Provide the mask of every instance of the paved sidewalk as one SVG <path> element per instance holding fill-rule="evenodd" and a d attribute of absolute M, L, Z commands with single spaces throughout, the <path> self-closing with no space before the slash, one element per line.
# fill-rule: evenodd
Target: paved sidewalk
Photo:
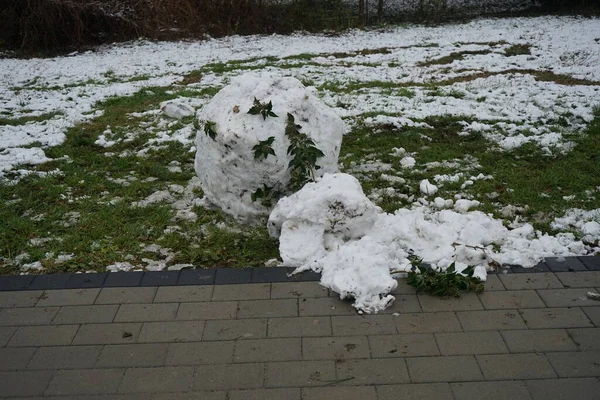
<path fill-rule="evenodd" d="M 0 291 L 0 398 L 115 399 L 177 399 L 228 400 L 253 399 L 311 400 L 322 399 L 364 400 L 445 399 L 600 399 L 600 302 L 586 298 L 587 291 L 600 291 L 600 271 L 520 273 L 490 275 L 483 295 L 468 294 L 459 299 L 442 299 L 417 294 L 401 280 L 394 306 L 379 315 L 356 315 L 349 302 L 342 301 L 315 282 L 265 283 L 218 285 L 111 287 L 81 289 Z"/>

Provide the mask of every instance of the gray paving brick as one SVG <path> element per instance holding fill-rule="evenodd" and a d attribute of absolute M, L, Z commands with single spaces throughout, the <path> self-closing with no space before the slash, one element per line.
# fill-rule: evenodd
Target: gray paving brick
<path fill-rule="evenodd" d="M 36 350 L 36 348 L 0 348 L 0 371 L 8 371 L 12 370 L 25 369 Z"/>
<path fill-rule="evenodd" d="M 151 396 L 151 400 L 218 400 L 231 400 L 227 396 L 227 391 L 202 391 L 200 392 L 185 392 L 169 393 L 155 394 Z M 140 400 L 147 400 L 149 396 L 145 395 L 139 397 Z"/>
<path fill-rule="evenodd" d="M 518 274 L 503 274 L 498 276 L 506 289 L 511 290 L 540 289 L 563 288 L 563 286 L 554 273 L 522 273 Z"/>
<path fill-rule="evenodd" d="M 527 389 L 523 381 L 501 381 L 497 382 L 468 382 L 452 383 L 451 387 L 456 400 L 478 400 L 484 398 L 487 400 L 530 400 L 531 398 Z"/>
<path fill-rule="evenodd" d="M 57 325 L 55 326 L 33 326 L 19 327 L 8 344 L 9 347 L 23 347 L 48 346 L 69 345 L 76 333 L 79 327 L 78 325 Z"/>
<path fill-rule="evenodd" d="M 191 381 L 192 381 L 194 372 L 194 367 L 184 366 L 179 366 L 175 367 L 136 368 L 127 369 L 121 385 L 119 391 L 123 393 L 136 393 L 184 392 L 189 390 Z"/>
<path fill-rule="evenodd" d="M 50 369 L 48 370 L 61 369 L 77 369 L 90 368 L 94 367 L 102 346 L 61 346 L 59 347 L 42 347 L 38 349 L 28 366 L 28 369 L 41 370 Z"/>
<path fill-rule="evenodd" d="M 418 334 L 383 335 L 371 336 L 368 337 L 372 357 L 377 358 L 422 356 L 433 355 L 439 355 L 439 351 L 435 340 L 433 334 L 424 333 Z"/>
<path fill-rule="evenodd" d="M 111 324 L 88 324 L 82 325 L 73 341 L 73 345 L 96 344 L 111 344 L 132 343 L 136 341 L 142 326 L 142 323 L 113 323 Z"/>
<path fill-rule="evenodd" d="M 302 338 L 302 355 L 305 360 L 320 360 L 327 359 L 334 360 L 354 358 L 369 358 L 370 355 L 367 337 L 363 336 L 357 337 L 344 336 L 340 337 L 308 338 Z"/>
<path fill-rule="evenodd" d="M 537 292 L 547 306 L 548 307 L 562 307 L 597 306 L 597 302 L 588 298 L 586 294 L 590 291 L 595 291 L 592 289 L 579 288 L 575 289 L 559 289 L 537 290 Z"/>
<path fill-rule="evenodd" d="M 177 313 L 178 303 L 163 303 L 161 304 L 124 304 L 120 306 L 115 318 L 115 322 L 132 322 L 155 321 L 165 321 L 174 320 Z"/>
<path fill-rule="evenodd" d="M 340 300 L 339 298 L 330 297 L 326 298 L 317 298 L 299 299 L 299 316 L 320 316 L 343 315 L 356 315 L 356 311 L 351 305 L 351 301 L 345 300 Z"/>
<path fill-rule="evenodd" d="M 167 344 L 124 344 L 120 345 L 107 345 L 103 347 L 97 361 L 96 367 L 100 368 L 123 367 L 144 367 L 161 366 L 165 364 L 167 349 Z"/>
<path fill-rule="evenodd" d="M 110 287 L 101 289 L 101 290 L 94 304 L 120 304 L 143 303 L 151 303 L 153 300 L 157 291 L 157 287 Z"/>
<path fill-rule="evenodd" d="M 228 340 L 265 338 L 267 330 L 267 320 L 263 319 L 251 319 L 241 320 L 212 320 L 206 321 L 203 338 L 203 340 Z"/>
<path fill-rule="evenodd" d="M 46 396 L 75 395 L 87 395 L 116 393 L 124 371 L 121 369 L 86 369 L 82 370 L 60 370 L 55 373 L 45 393 Z"/>
<path fill-rule="evenodd" d="M 553 272 L 564 271 L 586 271 L 587 269 L 583 263 L 576 257 L 567 257 L 561 258 L 547 257 L 544 262 Z"/>
<path fill-rule="evenodd" d="M 476 381 L 482 380 L 482 376 L 474 356 L 443 356 L 441 357 L 422 357 L 410 358 L 406 359 L 411 381 L 415 383 L 434 382 Z"/>
<path fill-rule="evenodd" d="M 560 272 L 556 273 L 557 278 L 563 283 L 565 287 L 576 288 L 587 288 L 592 286 L 595 287 L 600 286 L 600 271 L 581 271 L 577 272 Z"/>
<path fill-rule="evenodd" d="M 501 274 L 488 274 L 486 280 L 484 283 L 485 291 L 502 291 L 506 290 L 506 289 L 501 280 L 499 277 L 503 275 Z"/>
<path fill-rule="evenodd" d="M 238 301 L 224 301 L 222 302 L 212 302 L 190 303 L 181 303 L 178 310 L 177 315 L 177 320 L 197 320 L 220 319 L 232 319 L 236 317 L 238 306 Z"/>
<path fill-rule="evenodd" d="M 222 390 L 262 388 L 265 374 L 264 364 L 258 363 L 250 363 L 246 364 L 228 364 L 206 365 L 197 366 L 195 372 L 192 384 L 192 390 Z"/>
<path fill-rule="evenodd" d="M 406 278 L 399 278 L 401 279 L 397 279 L 398 285 L 395 289 L 391 291 L 391 294 L 396 295 L 409 294 L 416 294 L 416 288 L 408 284 Z"/>
<path fill-rule="evenodd" d="M 326 387 L 302 388 L 302 400 L 327 400 L 334 399 L 357 400 L 376 399 L 376 392 L 374 387 L 370 386 L 359 386 L 355 387 Z"/>
<path fill-rule="evenodd" d="M 587 307 L 583 309 L 583 311 L 589 319 L 595 326 L 600 327 L 600 306 L 595 306 L 597 307 Z"/>
<path fill-rule="evenodd" d="M 529 290 L 509 290 L 511 291 L 484 292 L 478 295 L 485 309 L 511 309 L 538 308 L 545 307 L 544 303 L 540 298 L 535 291 Z"/>
<path fill-rule="evenodd" d="M 249 362 L 283 361 L 302 360 L 301 342 L 301 338 L 270 338 L 268 339 L 256 339 L 236 341 L 234 357 L 234 361 L 244 363 Z"/>
<path fill-rule="evenodd" d="M 0 372 L 0 385 L 2 396 L 35 396 L 43 394 L 54 372 L 52 371 L 14 371 L 10 372 Z"/>
<path fill-rule="evenodd" d="M 588 377 L 600 376 L 600 351 L 587 351 L 583 352 L 569 352 L 547 353 L 547 356 L 560 378 L 569 377 Z"/>
<path fill-rule="evenodd" d="M 438 333 L 434 334 L 436 339 L 441 355 L 464 355 L 487 354 L 492 354 L 507 353 L 508 349 L 500 333 L 496 331 L 476 331 L 472 332 Z"/>
<path fill-rule="evenodd" d="M 38 325 L 45 325 L 49 324 L 58 312 L 60 308 L 56 307 L 46 307 L 42 308 L 9 308 L 0 310 L 0 325 L 5 326 L 15 326 Z"/>
<path fill-rule="evenodd" d="M 101 289 L 92 288 L 94 289 L 72 289 L 48 290 L 43 293 L 36 305 L 38 307 L 64 306 L 77 305 L 88 305 L 93 304 Z"/>
<path fill-rule="evenodd" d="M 409 333 L 443 332 L 462 331 L 461 326 L 454 312 L 439 312 L 435 313 L 402 314 L 393 317 L 396 324 L 397 330 L 400 334 Z"/>
<path fill-rule="evenodd" d="M 353 316 L 333 316 L 331 319 L 333 334 L 337 336 L 367 335 L 386 334 L 395 334 L 397 331 L 393 315 L 355 315 Z"/>
<path fill-rule="evenodd" d="M 33 307 L 37 302 L 44 292 L 43 290 L 31 290 L 29 291 L 12 291 L 0 292 L 0 308 L 25 307 Z"/>
<path fill-rule="evenodd" d="M 409 384 L 377 386 L 378 400 L 397 400 L 400 398 L 404 400 L 454 400 L 454 397 L 448 383 L 429 383 L 425 384 Z"/>
<path fill-rule="evenodd" d="M 335 362 L 337 376 L 338 380 L 348 380 L 338 385 L 364 385 L 409 383 L 410 379 L 404 358 L 388 358 L 386 359 L 367 359 L 339 360 Z"/>
<path fill-rule="evenodd" d="M 212 300 L 215 301 L 238 300 L 248 300 L 269 299 L 270 297 L 271 287 L 269 283 L 263 284 L 246 284 L 224 285 L 215 285 Z"/>
<path fill-rule="evenodd" d="M 569 379 L 545 380 L 534 380 L 526 381 L 525 383 L 531 395 L 533 400 L 546 400 L 550 399 L 557 400 L 597 400 L 600 392 L 600 381 L 595 378 L 573 378 Z"/>
<path fill-rule="evenodd" d="M 457 312 L 457 316 L 462 326 L 465 331 L 476 331 L 506 329 L 525 329 L 526 326 L 518 311 L 514 310 L 488 310 L 486 311 Z"/>
<path fill-rule="evenodd" d="M 52 321 L 53 324 L 73 324 L 96 323 L 109 323 L 113 321 L 119 307 L 118 305 L 92 305 L 88 306 L 67 306 L 61 307 L 54 319 Z"/>
<path fill-rule="evenodd" d="M 332 333 L 331 321 L 330 317 L 294 317 L 290 318 L 274 318 L 268 320 L 268 337 L 297 337 L 330 336 Z"/>
<path fill-rule="evenodd" d="M 556 375 L 552 367 L 544 355 L 527 353 L 529 354 L 481 355 L 476 356 L 477 360 L 486 380 L 508 380 L 531 379 L 556 378 Z"/>
<path fill-rule="evenodd" d="M 417 296 L 424 312 L 433 312 L 456 311 L 483 310 L 483 306 L 475 293 L 465 293 L 460 298 L 448 297 L 439 297 L 426 294 Z"/>
<path fill-rule="evenodd" d="M 574 329 L 567 329 L 567 331 L 572 340 L 573 340 L 580 350 L 600 350 L 600 328 L 578 328 Z"/>
<path fill-rule="evenodd" d="M 232 363 L 235 343 L 234 341 L 216 341 L 212 342 L 173 343 L 169 344 L 166 362 L 166 365 L 194 365 L 209 364 Z"/>
<path fill-rule="evenodd" d="M 415 313 L 423 311 L 419 302 L 417 295 L 407 294 L 401 294 L 399 295 L 395 295 L 395 300 L 391 306 L 387 308 L 382 312 L 383 314 L 406 313 Z"/>
<path fill-rule="evenodd" d="M 197 286 L 167 286 L 159 287 L 154 300 L 155 303 L 160 302 L 170 303 L 193 302 L 202 302 L 211 300 L 213 293 L 213 285 L 201 285 Z"/>
<path fill-rule="evenodd" d="M 521 330 L 501 331 L 502 335 L 511 353 L 543 352 L 548 351 L 570 351 L 577 350 L 577 347 L 568 334 L 566 330 L 562 329 L 541 329 L 539 330 Z"/>
<path fill-rule="evenodd" d="M 298 299 L 277 299 L 275 300 L 256 300 L 240 301 L 238 308 L 238 318 L 261 318 L 284 317 L 291 317 L 298 316 Z"/>
<path fill-rule="evenodd" d="M 279 389 L 257 389 L 235 390 L 230 391 L 229 394 L 228 400 L 301 400 L 301 388 L 281 388 Z"/>
<path fill-rule="evenodd" d="M 279 362 L 271 362 L 266 364 L 265 387 L 269 388 L 274 387 L 294 387 L 321 386 L 332 383 L 336 380 L 334 365 L 333 361 L 330 360 L 326 361 L 301 361 Z"/>
<path fill-rule="evenodd" d="M 575 308 L 560 308 L 532 309 L 520 310 L 520 314 L 523 319 L 529 328 L 533 329 L 550 328 L 592 327 L 592 325 L 582 310 L 579 308 L 573 307 Z"/>
<path fill-rule="evenodd" d="M 271 283 L 271 299 L 292 298 L 311 298 L 328 297 L 329 290 L 322 286 L 317 282 L 292 282 L 288 283 Z"/>
<path fill-rule="evenodd" d="M 199 341 L 201 340 L 205 323 L 204 321 L 172 321 L 170 322 L 145 322 L 143 325 L 139 335 L 138 342 L 152 342 L 156 343 L 163 342 L 180 342 Z"/>
<path fill-rule="evenodd" d="M 16 331 L 18 327 L 0 327 L 0 347 L 4 347 L 9 341 Z"/>

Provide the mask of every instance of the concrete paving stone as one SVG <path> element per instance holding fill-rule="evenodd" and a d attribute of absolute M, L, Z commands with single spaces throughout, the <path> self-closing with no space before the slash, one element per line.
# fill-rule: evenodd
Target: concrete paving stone
<path fill-rule="evenodd" d="M 480 311 L 460 312 L 456 313 L 460 323 L 465 331 L 478 331 L 506 329 L 525 329 L 526 325 L 517 310 L 487 310 L 485 311 Z"/>
<path fill-rule="evenodd" d="M 213 285 L 203 285 L 201 286 L 167 286 L 159 287 L 156 293 L 154 300 L 155 303 L 163 302 L 166 303 L 193 302 L 203 302 L 211 300 L 213 293 Z"/>
<path fill-rule="evenodd" d="M 216 341 L 212 342 L 169 343 L 166 361 L 166 365 L 194 365 L 209 364 L 232 363 L 235 344 L 237 342 L 231 341 Z"/>
<path fill-rule="evenodd" d="M 35 396 L 43 394 L 55 371 L 13 371 L 11 372 L 0 372 L 0 385 L 2 396 Z"/>
<path fill-rule="evenodd" d="M 589 327 L 593 326 L 582 309 L 575 307 L 571 308 L 558 308 L 532 309 L 518 310 L 521 316 L 530 329 L 555 328 Z"/>
<path fill-rule="evenodd" d="M 257 300 L 239 301 L 238 310 L 237 314 L 238 318 L 262 318 L 285 317 L 293 317 L 298 316 L 298 299 L 277 299 L 275 300 Z"/>
<path fill-rule="evenodd" d="M 344 315 L 356 315 L 356 310 L 351 305 L 353 301 L 347 300 L 340 300 L 339 298 L 331 297 L 326 298 L 307 298 L 299 299 L 299 316 L 321 316 Z"/>
<path fill-rule="evenodd" d="M 439 382 L 474 381 L 478 381 L 483 379 L 482 375 L 475 359 L 473 356 L 443 356 L 439 357 L 418 357 L 406 359 L 407 364 L 412 383 Z"/>
<path fill-rule="evenodd" d="M 97 299 L 96 299 L 95 304 L 120 304 L 143 303 L 152 303 L 157 291 L 157 287 L 110 287 L 101 289 Z"/>
<path fill-rule="evenodd" d="M 596 256 L 592 257 L 588 256 L 584 256 L 582 257 L 578 257 L 581 262 L 585 265 L 588 270 L 592 271 L 599 271 L 600 269 L 600 257 Z"/>
<path fill-rule="evenodd" d="M 0 326 L 16 326 L 39 325 L 48 325 L 59 311 L 59 307 L 47 307 L 41 308 L 33 307 L 31 308 L 8 308 L 0 310 Z"/>
<path fill-rule="evenodd" d="M 546 400 L 550 399 L 557 400 L 597 400 L 600 393 L 600 381 L 595 378 L 572 378 L 568 379 L 544 380 L 531 380 L 524 382 L 533 400 Z"/>
<path fill-rule="evenodd" d="M 483 306 L 475 293 L 465 293 L 460 298 L 450 297 L 439 297 L 426 294 L 417 296 L 424 312 L 433 312 L 456 311 L 482 310 Z"/>
<path fill-rule="evenodd" d="M 401 279 L 397 279 L 398 285 L 395 289 L 390 292 L 393 295 L 397 295 L 406 294 L 410 295 L 412 294 L 416 294 L 416 288 L 408 284 L 406 278 L 399 278 Z"/>
<path fill-rule="evenodd" d="M 464 355 L 491 354 L 508 353 L 508 349 L 500 333 L 496 331 L 475 331 L 472 332 L 438 333 L 434 334 L 436 339 L 441 355 Z"/>
<path fill-rule="evenodd" d="M 199 341 L 201 340 L 205 323 L 204 321 L 171 321 L 169 322 L 145 322 L 143 325 L 139 335 L 138 342 L 151 342 L 155 343 L 164 342 L 182 342 Z"/>
<path fill-rule="evenodd" d="M 595 326 L 600 327 L 600 306 L 595 306 L 597 307 L 587 307 L 581 310 L 583 310 L 583 311 L 589 319 Z"/>
<path fill-rule="evenodd" d="M 242 340 L 236 341 L 235 345 L 234 362 L 238 363 L 253 362 L 282 361 L 302 360 L 301 342 L 301 338 L 270 338 L 268 339 L 258 339 Z"/>
<path fill-rule="evenodd" d="M 227 391 L 202 391 L 200 392 L 187 392 L 169 393 L 165 393 L 155 394 L 150 397 L 150 400 L 231 400 L 227 396 Z M 139 400 L 148 400 L 148 395 L 143 395 L 145 396 Z"/>
<path fill-rule="evenodd" d="M 429 383 L 427 384 L 412 384 L 390 385 L 380 385 L 376 386 L 378 396 L 378 400 L 396 400 L 400 399 L 405 400 L 454 400 L 454 397 L 448 383 Z"/>
<path fill-rule="evenodd" d="M 203 365 L 195 367 L 195 372 L 191 386 L 192 390 L 222 390 L 262 388 L 264 380 L 265 372 L 264 364 L 260 363 L 249 363 L 247 364 L 229 364 Z"/>
<path fill-rule="evenodd" d="M 498 276 L 504 286 L 508 290 L 517 290 L 540 289 L 563 288 L 563 286 L 554 273 L 539 273 L 507 274 L 502 274 Z"/>
<path fill-rule="evenodd" d="M 345 380 L 338 385 L 364 385 L 409 383 L 410 379 L 404 358 L 388 358 L 386 359 L 367 359 L 337 360 L 335 363 L 336 371 L 338 380 Z"/>
<path fill-rule="evenodd" d="M 535 291 L 529 290 L 509 290 L 511 291 L 495 292 L 484 292 L 478 295 L 485 309 L 495 309 L 540 308 L 545 307 L 544 303 L 540 298 Z"/>
<path fill-rule="evenodd" d="M 357 386 L 353 387 L 324 387 L 302 388 L 302 400 L 328 400 L 333 399 L 356 400 L 361 400 L 376 399 L 376 394 L 375 387 L 371 386 Z"/>
<path fill-rule="evenodd" d="M 0 371 L 7 371 L 14 370 L 25 369 L 36 350 L 36 348 L 0 348 Z"/>
<path fill-rule="evenodd" d="M 268 320 L 268 337 L 303 337 L 326 336 L 332 336 L 331 317 L 292 317 L 290 318 L 273 318 Z"/>
<path fill-rule="evenodd" d="M 178 366 L 174 367 L 135 368 L 127 369 L 118 392 L 125 393 L 139 393 L 182 392 L 188 391 L 194 374 L 194 367 L 186 366 Z"/>
<path fill-rule="evenodd" d="M 151 367 L 164 365 L 167 353 L 168 344 L 139 344 L 106 345 L 102 348 L 96 363 L 96 368 L 127 367 Z"/>
<path fill-rule="evenodd" d="M 198 320 L 221 319 L 232 319 L 236 318 L 238 306 L 238 301 L 224 301 L 220 302 L 214 301 L 213 302 L 181 303 L 178 310 L 176 320 Z"/>
<path fill-rule="evenodd" d="M 296 387 L 319 386 L 330 384 L 336 381 L 335 369 L 333 360 L 325 361 L 301 361 L 279 362 L 271 362 L 266 364 L 265 387 L 269 388 L 276 387 Z"/>
<path fill-rule="evenodd" d="M 433 334 L 427 333 L 421 333 L 417 334 L 383 335 L 368 336 L 371 352 L 372 358 L 390 358 L 438 355 L 440 354 Z"/>
<path fill-rule="evenodd" d="M 502 282 L 500 278 L 500 276 L 505 275 L 503 274 L 488 274 L 486 280 L 484 284 L 485 291 L 502 291 L 506 290 L 506 289 Z"/>
<path fill-rule="evenodd" d="M 8 347 L 22 347 L 45 346 L 50 346 L 69 345 L 78 331 L 79 325 L 56 325 L 54 326 L 33 326 L 19 327 L 8 344 Z"/>
<path fill-rule="evenodd" d="M 545 259 L 545 264 L 548 265 L 549 269 L 554 272 L 583 271 L 587 271 L 587 269 L 583 263 L 576 257 L 562 257 L 558 258 L 554 257 L 549 257 Z"/>
<path fill-rule="evenodd" d="M 91 368 L 95 365 L 102 346 L 61 346 L 59 347 L 43 347 L 39 348 L 31 360 L 27 368 L 33 370 L 37 370 L 78 369 Z"/>
<path fill-rule="evenodd" d="M 395 300 L 391 306 L 387 308 L 382 312 L 383 314 L 406 313 L 415 313 L 423 311 L 419 302 L 417 295 L 405 294 L 395 295 L 394 294 Z"/>
<path fill-rule="evenodd" d="M 476 355 L 477 360 L 486 380 L 508 380 L 533 379 L 556 378 L 556 375 L 551 365 L 543 354 L 538 354 L 527 353 L 523 354 L 482 355 Z"/>
<path fill-rule="evenodd" d="M 111 324 L 86 324 L 82 325 L 73 341 L 73 345 L 96 344 L 118 344 L 133 343 L 136 341 L 142 326 L 142 323 L 113 323 Z"/>
<path fill-rule="evenodd" d="M 479 400 L 483 398 L 487 400 L 531 400 L 528 390 L 523 381 L 501 381 L 497 382 L 463 382 L 451 383 L 451 388 L 454 394 L 456 400 Z"/>
<path fill-rule="evenodd" d="M 271 283 L 271 299 L 294 298 L 313 298 L 328 297 L 329 290 L 322 286 L 317 282 L 291 282 L 287 283 Z"/>
<path fill-rule="evenodd" d="M 124 369 L 85 369 L 81 370 L 62 370 L 56 371 L 45 392 L 45 396 L 80 395 L 87 395 L 116 393 L 124 373 Z"/>
<path fill-rule="evenodd" d="M 134 322 L 157 321 L 167 321 L 174 320 L 176 315 L 179 304 L 177 303 L 164 303 L 160 304 L 124 304 L 120 306 L 114 321 L 117 322 Z"/>
<path fill-rule="evenodd" d="M 267 329 L 267 320 L 263 319 L 248 319 L 246 320 L 240 319 L 238 320 L 210 320 L 206 321 L 203 338 L 204 341 L 221 340 L 254 339 L 266 337 Z"/>
<path fill-rule="evenodd" d="M 52 321 L 52 324 L 74 324 L 97 323 L 108 323 L 112 322 L 119 308 L 119 305 L 101 305 L 79 306 L 67 306 L 61 307 L 57 314 Z"/>
<path fill-rule="evenodd" d="M 577 350 L 577 347 L 565 329 L 540 329 L 538 330 L 520 330 L 502 331 L 501 333 L 511 353 L 543 352 L 548 351 L 572 351 Z"/>
<path fill-rule="evenodd" d="M 72 289 L 50 290 L 46 290 L 41 296 L 35 307 L 69 306 L 74 305 L 92 305 L 98 296 L 100 289 L 96 288 L 90 288 L 88 289 Z"/>
<path fill-rule="evenodd" d="M 579 350 L 600 350 L 600 328 L 578 328 L 574 329 L 567 329 L 568 334 L 575 343 L 578 346 Z"/>
<path fill-rule="evenodd" d="M 4 347 L 9 341 L 16 331 L 18 327 L 0 327 L 0 347 Z"/>
<path fill-rule="evenodd" d="M 557 278 L 561 281 L 564 286 L 568 288 L 578 288 L 594 286 L 600 286 L 600 271 L 581 271 L 579 272 L 560 272 L 556 273 Z"/>
<path fill-rule="evenodd" d="M 437 312 L 435 313 L 427 313 L 401 314 L 393 317 L 394 319 L 398 333 L 402 334 L 407 333 L 447 332 L 458 331 L 462 330 L 461 326 L 454 312 Z"/>
<path fill-rule="evenodd" d="M 397 333 L 394 316 L 390 315 L 355 315 L 353 316 L 335 316 L 331 317 L 333 335 L 340 336 L 370 335 L 385 334 L 393 334 Z"/>
<path fill-rule="evenodd" d="M 42 290 L 29 290 L 27 291 L 16 291 L 0 292 L 0 308 L 23 307 L 33 307 L 38 302 L 39 298 L 43 295 L 44 291 Z"/>
<path fill-rule="evenodd" d="M 305 360 L 322 360 L 326 359 L 333 360 L 337 360 L 353 358 L 370 358 L 369 345 L 367 337 L 363 336 L 357 337 L 343 336 L 341 337 L 307 338 L 302 338 L 302 355 Z"/>
<path fill-rule="evenodd" d="M 301 400 L 301 388 L 281 388 L 279 389 L 257 389 L 235 390 L 228 392 L 228 400 Z"/>
<path fill-rule="evenodd" d="M 595 290 L 590 288 L 579 288 L 575 289 L 559 289 L 537 290 L 537 292 L 544 302 L 547 307 L 576 307 L 595 306 L 599 303 L 587 297 L 587 293 Z"/>
<path fill-rule="evenodd" d="M 546 353 L 548 359 L 556 371 L 559 377 L 563 378 L 568 377 L 596 377 L 600 376 L 600 351 L 585 351 L 583 352 L 568 352 Z"/>
<path fill-rule="evenodd" d="M 240 300 L 249 300 L 270 299 L 271 286 L 268 282 L 263 284 L 245 284 L 223 285 L 218 285 L 214 286 L 213 301 Z"/>

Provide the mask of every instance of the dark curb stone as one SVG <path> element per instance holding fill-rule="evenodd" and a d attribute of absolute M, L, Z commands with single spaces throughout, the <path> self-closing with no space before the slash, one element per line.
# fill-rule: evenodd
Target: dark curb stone
<path fill-rule="evenodd" d="M 216 269 L 195 269 L 193 270 L 183 270 L 181 271 L 177 285 L 212 285 L 215 281 Z"/>
<path fill-rule="evenodd" d="M 547 272 L 551 272 L 551 271 L 548 265 L 544 262 L 541 262 L 531 268 L 523 268 L 522 266 L 514 265 L 508 265 L 510 266 L 510 270 L 514 273 L 530 273 Z"/>
<path fill-rule="evenodd" d="M 71 278 L 72 274 L 45 274 L 36 276 L 32 283 L 28 287 L 29 290 L 35 290 L 58 289 L 65 289 L 67 282 Z"/>
<path fill-rule="evenodd" d="M 252 269 L 252 283 L 261 283 L 284 282 L 293 281 L 296 279 L 293 277 L 288 277 L 289 273 L 293 272 L 294 268 L 277 267 L 261 267 Z"/>
<path fill-rule="evenodd" d="M 552 272 L 557 272 L 580 271 L 586 271 L 587 269 L 583 263 L 576 257 L 565 257 L 563 261 L 559 262 L 557 258 L 551 257 L 553 258 L 546 258 L 545 262 L 549 267 Z"/>
<path fill-rule="evenodd" d="M 105 281 L 108 276 L 108 273 L 84 273 L 80 274 L 73 274 L 69 280 L 66 284 L 65 288 L 95 288 L 102 287 Z"/>
<path fill-rule="evenodd" d="M 34 279 L 35 275 L 17 275 L 13 276 L 5 276 L 1 277 L 0 282 L 0 291 L 23 290 L 28 289 L 28 287 Z"/>
<path fill-rule="evenodd" d="M 252 282 L 252 268 L 244 268 L 240 269 L 234 268 L 222 268 L 217 270 L 215 280 L 215 284 L 244 284 Z"/>
<path fill-rule="evenodd" d="M 172 286 L 176 285 L 181 271 L 151 271 L 149 272 L 145 272 L 140 284 L 140 286 Z"/>
<path fill-rule="evenodd" d="M 320 273 L 317 273 L 311 270 L 309 270 L 292 276 L 291 282 L 292 281 L 305 282 L 320 281 L 321 275 Z"/>
<path fill-rule="evenodd" d="M 586 266 L 588 270 L 593 271 L 599 271 L 600 269 L 600 256 L 595 256 L 593 257 L 578 257 L 579 261 Z"/>
<path fill-rule="evenodd" d="M 104 284 L 105 287 L 134 287 L 139 286 L 142 279 L 144 273 L 140 271 L 136 271 L 132 272 L 114 272 L 109 274 Z"/>

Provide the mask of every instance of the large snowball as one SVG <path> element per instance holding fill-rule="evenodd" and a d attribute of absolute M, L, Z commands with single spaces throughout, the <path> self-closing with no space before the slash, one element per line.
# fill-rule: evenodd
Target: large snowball
<path fill-rule="evenodd" d="M 223 88 L 199 113 L 200 129 L 196 138 L 197 151 L 195 161 L 195 168 L 207 199 L 238 219 L 252 221 L 255 217 L 268 215 L 270 209 L 261 204 L 260 200 L 252 201 L 251 194 L 264 186 L 281 191 L 287 187 L 290 177 L 288 166 L 291 159 L 287 152 L 290 143 L 285 133 L 288 112 L 293 115 L 296 123 L 301 126 L 300 132 L 305 133 L 325 155 L 316 162 L 322 168 L 316 171 L 318 177 L 327 172 L 336 172 L 339 153 L 344 127 L 342 119 L 303 86 L 301 82 L 294 78 L 250 73 L 232 79 L 231 84 Z M 271 136 L 275 138 L 272 147 L 276 156 L 270 155 L 265 159 L 255 160 L 253 147 Z M 264 118 L 260 115 L 248 114 L 255 98 L 262 103 L 272 102 L 272 110 L 277 116 Z M 202 128 L 206 120 L 214 123 L 216 134 L 214 140 L 206 134 Z"/>

